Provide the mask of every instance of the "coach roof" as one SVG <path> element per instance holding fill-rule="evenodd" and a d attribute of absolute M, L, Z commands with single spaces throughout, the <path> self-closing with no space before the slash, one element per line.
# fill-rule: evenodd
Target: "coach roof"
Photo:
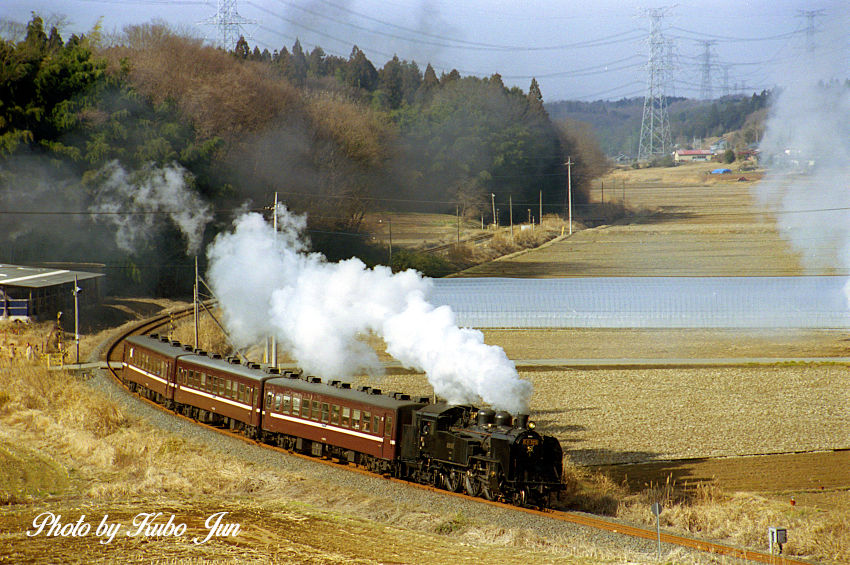
<path fill-rule="evenodd" d="M 350 389 L 338 388 L 326 383 L 312 383 L 302 379 L 267 373 L 260 369 L 241 364 L 231 363 L 225 359 L 216 358 L 183 349 L 177 342 L 164 341 L 150 336 L 134 336 L 127 339 L 128 342 L 148 349 L 167 357 L 175 358 L 179 357 L 180 362 L 220 372 L 227 372 L 259 383 L 265 381 L 276 386 L 288 388 L 301 393 L 318 394 L 395 410 L 405 406 L 422 406 L 423 403 L 407 400 L 399 400 L 390 396 Z"/>

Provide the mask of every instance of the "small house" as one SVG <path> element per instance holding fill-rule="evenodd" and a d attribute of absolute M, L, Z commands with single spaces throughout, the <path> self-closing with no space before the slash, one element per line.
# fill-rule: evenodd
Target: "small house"
<path fill-rule="evenodd" d="M 679 149 L 674 152 L 674 161 L 678 163 L 683 162 L 707 162 L 712 160 L 715 155 L 714 151 L 701 149 Z"/>

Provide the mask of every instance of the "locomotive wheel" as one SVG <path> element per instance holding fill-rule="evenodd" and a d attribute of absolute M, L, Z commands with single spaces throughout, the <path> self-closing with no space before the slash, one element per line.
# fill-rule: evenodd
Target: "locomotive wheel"
<path fill-rule="evenodd" d="M 515 504 L 521 507 L 527 507 L 529 498 L 527 489 L 523 488 L 514 494 L 514 504 Z"/>
<path fill-rule="evenodd" d="M 469 474 L 465 474 L 463 478 L 464 489 L 469 496 L 477 497 L 481 492 L 481 485 L 479 481 L 473 476 Z"/>
<path fill-rule="evenodd" d="M 459 492 L 463 484 L 461 474 L 455 470 L 451 470 L 447 474 L 443 474 L 443 481 L 446 489 L 452 492 Z"/>
<path fill-rule="evenodd" d="M 494 494 L 491 490 L 489 486 L 482 484 L 481 487 L 481 496 L 487 500 L 491 501 L 496 498 Z"/>

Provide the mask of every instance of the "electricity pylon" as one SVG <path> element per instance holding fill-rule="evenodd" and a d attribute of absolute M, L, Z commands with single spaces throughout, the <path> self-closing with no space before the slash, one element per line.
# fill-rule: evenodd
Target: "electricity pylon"
<path fill-rule="evenodd" d="M 670 129 L 665 92 L 667 72 L 670 66 L 665 51 L 668 45 L 661 31 L 661 21 L 668 8 L 646 10 L 645 14 L 650 18 L 651 24 L 649 42 L 649 50 L 647 90 L 645 97 L 638 153 L 638 160 L 647 160 L 656 155 L 666 155 L 672 148 Z"/>

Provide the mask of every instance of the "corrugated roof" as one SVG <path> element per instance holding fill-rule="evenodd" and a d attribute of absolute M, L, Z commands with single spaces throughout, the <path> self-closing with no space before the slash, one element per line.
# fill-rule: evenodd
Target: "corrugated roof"
<path fill-rule="evenodd" d="M 59 269 L 30 267 L 6 264 L 0 264 L 0 286 L 8 286 L 32 288 L 40 288 L 74 282 L 75 275 L 79 281 L 105 276 L 102 274 Z"/>

